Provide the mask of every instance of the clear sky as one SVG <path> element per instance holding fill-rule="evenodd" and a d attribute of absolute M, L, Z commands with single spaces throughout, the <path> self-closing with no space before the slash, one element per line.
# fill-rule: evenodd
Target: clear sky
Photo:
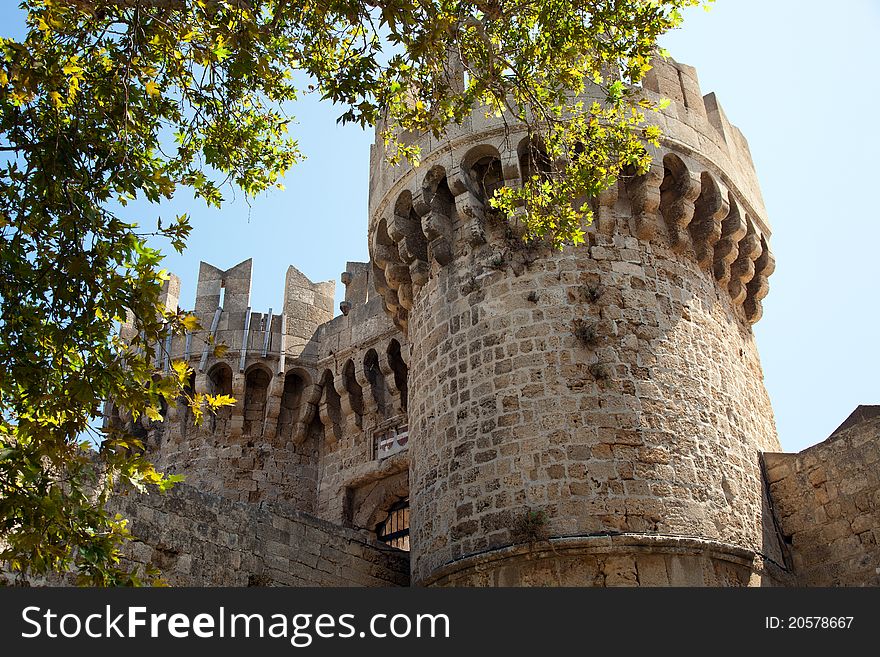
<path fill-rule="evenodd" d="M 773 232 L 771 247 L 778 263 L 762 318 L 755 331 L 783 448 L 794 452 L 826 438 L 858 404 L 880 404 L 880 311 L 877 263 L 880 244 L 880 213 L 873 203 L 880 137 L 880 93 L 874 48 L 880 38 L 880 2 L 876 0 L 718 0 L 711 11 L 689 10 L 683 28 L 662 40 L 675 59 L 697 67 L 703 93 L 715 91 L 728 116 L 748 137 Z M 339 110 L 308 98 L 295 108 L 300 148 L 309 157 L 287 176 L 285 192 L 274 192 L 247 205 L 240 196 L 218 212 L 182 196 L 161 212 L 166 216 L 185 211 L 192 214 L 194 229 L 185 255 L 169 254 L 164 265 L 183 279 L 181 306 L 192 308 L 200 259 L 225 269 L 247 258 L 254 258 L 252 304 L 255 310 L 280 309 L 285 269 L 292 263 L 314 281 L 334 279 L 341 295 L 339 276 L 347 260 L 367 260 L 368 157 L 372 134 L 334 123 Z M 20 36 L 24 22 L 12 0 L 1 0 L 0 35 Z M 155 209 L 132 206 L 147 227 L 155 222 Z"/>

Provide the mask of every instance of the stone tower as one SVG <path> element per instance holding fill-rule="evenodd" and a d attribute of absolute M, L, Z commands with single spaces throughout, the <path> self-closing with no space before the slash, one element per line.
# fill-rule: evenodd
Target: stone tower
<path fill-rule="evenodd" d="M 625 178 L 595 201 L 596 215 L 585 246 L 558 252 L 524 247 L 485 205 L 497 185 L 519 185 L 526 164 L 527 134 L 477 112 L 440 140 L 417 136 L 423 159 L 420 168 L 388 166 L 378 145 L 372 153 L 369 236 L 373 278 L 387 312 L 408 337 L 412 579 L 413 585 L 753 585 L 782 583 L 783 548 L 764 491 L 760 452 L 778 452 L 779 445 L 751 326 L 760 319 L 774 260 L 768 246 L 770 232 L 747 141 L 727 119 L 714 94 L 702 96 L 693 67 L 660 61 L 643 82 L 649 96 L 671 98 L 672 104 L 657 118 L 665 136 L 647 175 Z"/>

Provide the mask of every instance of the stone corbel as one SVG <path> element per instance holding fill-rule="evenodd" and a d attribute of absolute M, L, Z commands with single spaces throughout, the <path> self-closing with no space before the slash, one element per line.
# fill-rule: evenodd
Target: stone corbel
<path fill-rule="evenodd" d="M 396 386 L 394 370 L 392 368 L 386 352 L 381 352 L 377 354 L 378 356 L 378 364 L 391 400 L 392 411 L 392 415 L 404 414 L 400 393 Z"/>
<path fill-rule="evenodd" d="M 341 428 L 333 419 L 329 409 L 329 405 L 327 401 L 327 391 L 325 391 L 318 406 L 318 414 L 324 429 L 324 437 L 327 442 L 334 445 L 342 436 Z"/>
<path fill-rule="evenodd" d="M 371 384 L 367 376 L 363 366 L 363 360 L 362 358 L 356 362 L 355 371 L 355 379 L 364 392 L 363 397 L 364 415 L 368 417 L 376 417 L 378 414 L 378 406 L 372 393 Z"/>
<path fill-rule="evenodd" d="M 266 399 L 266 410 L 263 431 L 263 436 L 270 441 L 274 439 L 277 433 L 278 422 L 278 418 L 280 414 L 281 402 L 284 386 L 285 377 L 281 374 L 276 374 L 270 381 Z"/>
<path fill-rule="evenodd" d="M 723 219 L 729 214 L 728 190 L 717 182 L 711 174 L 704 172 L 701 177 L 701 185 L 700 194 L 695 203 L 694 219 L 688 227 L 692 238 L 698 263 L 701 268 L 706 269 L 712 266 L 714 259 L 715 245 L 721 240 Z"/>
<path fill-rule="evenodd" d="M 737 258 L 731 267 L 731 276 L 728 288 L 731 298 L 736 305 L 744 302 L 747 294 L 746 285 L 753 279 L 755 272 L 755 262 L 760 256 L 762 252 L 760 237 L 756 232 L 753 223 L 750 218 L 746 217 L 747 229 L 745 237 L 739 242 Z"/>
<path fill-rule="evenodd" d="M 714 252 L 714 274 L 716 279 L 722 287 L 726 287 L 730 281 L 732 264 L 737 260 L 739 251 L 739 242 L 746 234 L 747 228 L 744 218 L 744 213 L 739 203 L 733 195 L 729 193 L 728 198 L 729 211 L 722 223 L 722 232 L 720 240 L 716 244 Z"/>
<path fill-rule="evenodd" d="M 314 418 L 318 408 L 323 390 L 321 385 L 311 385 L 304 390 L 299 415 L 296 419 L 293 429 L 293 440 L 294 444 L 299 445 L 305 441 L 308 435 L 308 428 Z"/>
<path fill-rule="evenodd" d="M 417 222 L 410 217 L 404 217 L 394 213 L 388 225 L 388 235 L 396 243 L 400 260 L 403 264 L 408 266 L 410 271 L 410 279 L 413 285 L 420 286 L 427 282 L 428 276 L 427 253 L 427 243 L 422 231 L 421 221 Z"/>
<path fill-rule="evenodd" d="M 415 204 L 414 208 L 421 218 L 422 229 L 429 242 L 429 255 L 443 267 L 452 261 L 451 234 L 451 218 L 438 208 L 433 207 L 421 200 Z"/>
<path fill-rule="evenodd" d="M 762 300 L 769 294 L 769 277 L 775 270 L 775 259 L 765 241 L 762 237 L 761 244 L 762 251 L 760 256 L 755 262 L 755 275 L 747 286 L 747 295 L 744 305 L 746 316 L 750 323 L 755 324 L 761 319 L 763 311 Z"/>
<path fill-rule="evenodd" d="M 234 372 L 232 378 L 232 396 L 237 400 L 230 410 L 229 429 L 228 436 L 235 437 L 241 436 L 244 424 L 244 403 L 246 382 L 244 373 Z"/>
<path fill-rule="evenodd" d="M 463 221 L 465 225 L 468 243 L 472 246 L 477 246 L 486 242 L 484 227 L 485 220 L 484 205 L 474 194 L 464 180 L 465 173 L 459 167 L 455 167 L 447 180 L 451 191 L 454 196 L 456 211 Z"/>
<path fill-rule="evenodd" d="M 631 203 L 634 233 L 637 238 L 644 240 L 650 240 L 656 235 L 659 218 L 658 213 L 661 200 L 660 188 L 664 177 L 664 166 L 654 158 L 647 173 L 635 177 L 628 181 L 626 185 L 627 193 Z"/>
<path fill-rule="evenodd" d="M 679 172 L 678 177 L 673 177 L 672 183 L 668 189 L 661 191 L 661 199 L 660 208 L 667 225 L 671 248 L 676 252 L 680 253 L 686 250 L 690 242 L 690 236 L 688 228 L 694 216 L 695 208 L 695 202 L 700 193 L 700 179 L 686 167 L 683 171 Z"/>
<path fill-rule="evenodd" d="M 358 431 L 362 424 L 362 418 L 354 409 L 351 398 L 351 394 L 346 385 L 344 376 L 339 375 L 334 378 L 333 384 L 336 391 L 340 398 L 340 407 L 342 418 L 346 425 L 343 434 L 349 434 Z"/>

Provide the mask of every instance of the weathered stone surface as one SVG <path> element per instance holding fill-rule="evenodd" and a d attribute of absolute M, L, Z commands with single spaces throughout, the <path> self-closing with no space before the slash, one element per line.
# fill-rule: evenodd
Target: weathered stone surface
<path fill-rule="evenodd" d="M 880 406 L 860 406 L 827 440 L 796 454 L 764 454 L 771 496 L 778 517 L 780 530 L 788 547 L 797 583 L 807 586 L 880 586 Z"/>
<path fill-rule="evenodd" d="M 159 566 L 170 584 L 184 586 L 241 586 L 264 585 L 329 586 L 406 586 L 409 580 L 408 554 L 379 544 L 373 535 L 362 530 L 346 529 L 301 512 L 285 503 L 255 504 L 236 502 L 180 485 L 167 495 L 133 495 L 118 499 L 113 506 L 131 520 L 131 530 L 135 539 L 126 553 L 132 562 Z"/>

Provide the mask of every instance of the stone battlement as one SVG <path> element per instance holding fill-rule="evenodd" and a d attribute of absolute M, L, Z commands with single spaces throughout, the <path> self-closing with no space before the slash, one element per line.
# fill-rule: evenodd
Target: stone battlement
<path fill-rule="evenodd" d="M 201 327 L 153 348 L 156 369 L 168 371 L 173 361 L 182 359 L 192 368 L 191 392 L 232 395 L 236 404 L 207 417 L 203 426 L 194 426 L 192 412 L 182 401 L 162 409 L 162 423 L 140 418 L 135 426 L 165 470 L 187 474 L 187 481 L 203 490 L 241 501 L 283 500 L 338 522 L 371 522 L 376 509 L 359 510 L 362 505 L 345 502 L 348 489 L 356 499 L 361 488 L 374 489 L 377 481 L 390 477 L 396 491 L 408 464 L 405 444 L 392 438 L 406 428 L 408 343 L 382 310 L 368 263 L 348 262 L 340 278 L 347 288 L 340 315 L 333 316 L 334 281 L 314 283 L 292 266 L 287 270 L 281 311 L 254 312 L 250 305 L 251 259 L 224 271 L 203 261 L 200 268 L 194 311 Z M 180 280 L 172 275 L 165 286 L 162 300 L 168 310 L 177 311 L 180 295 Z M 128 422 L 132 419 L 109 403 L 105 413 L 107 422 Z M 123 337 L 135 335 L 134 327 L 123 326 Z M 382 441 L 390 434 L 392 451 Z"/>

